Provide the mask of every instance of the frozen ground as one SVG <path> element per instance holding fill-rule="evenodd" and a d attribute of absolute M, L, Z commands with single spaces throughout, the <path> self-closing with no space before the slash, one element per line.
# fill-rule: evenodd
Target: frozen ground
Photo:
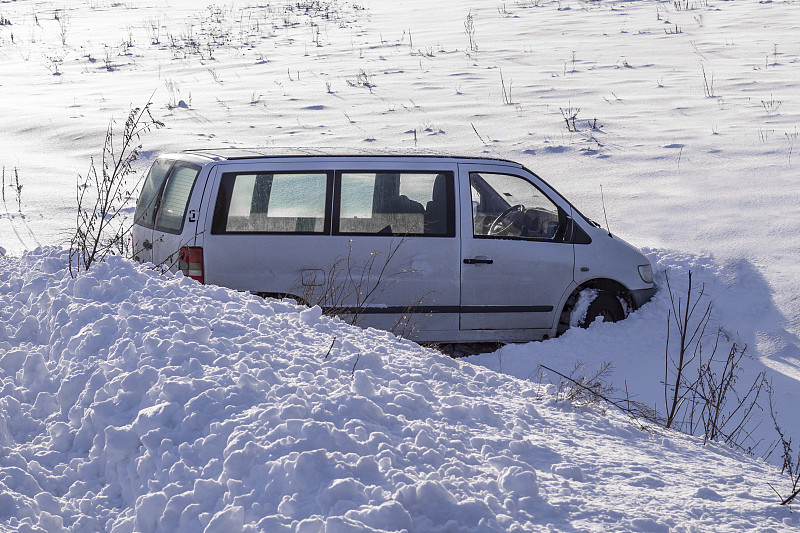
<path fill-rule="evenodd" d="M 713 326 L 724 328 L 725 339 L 748 345 L 745 377 L 767 370 L 782 426 L 800 442 L 800 266 L 800 189 L 797 185 L 800 63 L 798 2 L 521 1 L 456 4 L 444 0 L 230 3 L 89 0 L 56 2 L 0 1 L 0 166 L 3 170 L 0 246 L 9 255 L 0 264 L 0 378 L 2 382 L 0 527 L 16 530 L 25 522 L 58 531 L 59 520 L 74 531 L 130 526 L 159 514 L 163 531 L 174 531 L 176 508 L 187 510 L 184 526 L 256 524 L 267 532 L 315 515 L 331 518 L 328 531 L 347 530 L 341 515 L 378 529 L 447 530 L 446 518 L 464 529 L 628 530 L 794 530 L 797 519 L 774 507 L 764 482 L 776 471 L 720 448 L 671 434 L 666 445 L 615 417 L 530 397 L 530 385 L 490 371 L 538 381 L 540 363 L 567 372 L 577 362 L 614 365 L 610 380 L 646 403 L 661 407 L 667 297 L 663 292 L 623 324 L 599 324 L 547 342 L 510 346 L 469 360 L 490 370 L 449 361 L 380 334 L 360 332 L 276 303 L 254 303 L 220 290 L 191 288 L 183 281 L 162 282 L 124 262 L 114 262 L 78 283 L 65 279 L 58 256 L 20 255 L 40 245 L 63 244 L 73 224 L 75 180 L 99 154 L 108 121 L 149 100 L 166 127 L 145 137 L 142 169 L 158 153 L 186 148 L 261 145 L 443 150 L 515 159 L 539 173 L 588 215 L 648 252 L 663 283 L 666 270 L 679 288 L 690 268 L 713 304 Z M 287 485 L 268 485 L 269 475 L 225 464 L 233 451 L 239 459 L 274 464 Z M 302 454 L 324 449 L 296 472 L 316 472 L 302 488 L 292 470 Z M 566 481 L 550 466 L 563 463 L 578 465 L 585 481 Z M 337 365 L 321 359 L 334 335 L 351 343 L 341 346 Z M 149 313 L 158 328 L 136 338 L 136 317 Z M 361 351 L 379 354 L 380 367 L 351 366 Z M 258 323 L 229 325 L 246 308 Z M 362 474 L 350 454 L 375 458 Z M 768 420 L 755 438 L 772 438 Z M 425 365 L 442 368 L 414 381 Z M 505 453 L 520 464 L 492 460 Z M 464 25 L 473 18 L 472 45 Z M 270 386 L 246 383 L 253 375 Z M 380 399 L 386 390 L 403 400 Z M 170 513 L 157 513 L 170 500 Z"/>

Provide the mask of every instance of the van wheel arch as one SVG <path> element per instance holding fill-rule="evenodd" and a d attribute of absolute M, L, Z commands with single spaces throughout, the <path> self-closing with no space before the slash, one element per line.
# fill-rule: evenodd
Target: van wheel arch
<path fill-rule="evenodd" d="M 580 293 L 587 289 L 595 289 L 599 291 L 613 296 L 620 300 L 620 304 L 623 312 L 623 318 L 628 316 L 634 306 L 632 297 L 630 292 L 625 286 L 618 282 L 610 279 L 601 278 L 587 281 L 576 287 L 567 299 L 561 312 L 557 329 L 556 336 L 563 334 L 566 330 L 570 328 L 570 315 L 578 299 Z"/>

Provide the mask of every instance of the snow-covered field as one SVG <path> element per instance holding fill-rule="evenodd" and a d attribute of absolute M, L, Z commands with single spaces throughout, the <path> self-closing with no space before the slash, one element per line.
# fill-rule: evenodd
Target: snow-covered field
<path fill-rule="evenodd" d="M 0 279 L 0 528 L 12 531 L 174 531 L 179 530 L 330 531 L 394 530 L 795 531 L 800 525 L 765 483 L 787 490 L 775 467 L 673 432 L 663 437 L 641 432 L 615 412 L 574 408 L 537 386 L 540 363 L 568 373 L 574 363 L 613 363 L 611 383 L 662 409 L 668 295 L 664 292 L 623 323 L 594 325 L 545 342 L 507 347 L 457 362 L 379 332 L 358 330 L 283 303 L 263 301 L 155 274 L 121 260 L 105 264 L 76 281 L 68 277 L 62 252 L 37 247 L 64 244 L 74 223 L 75 180 L 100 153 L 108 122 L 149 101 L 166 127 L 144 136 L 143 170 L 156 154 L 188 148 L 266 145 L 438 150 L 515 159 L 541 175 L 587 214 L 636 245 L 646 247 L 663 286 L 667 270 L 675 288 L 683 289 L 690 269 L 713 305 L 712 330 L 722 327 L 725 341 L 748 345 L 742 381 L 766 370 L 780 423 L 799 442 L 800 416 L 800 188 L 797 184 L 800 141 L 800 4 L 796 1 L 493 1 L 227 2 L 147 0 L 0 1 L 0 166 L 3 170 Z M 775 436 L 767 416 L 755 434 L 761 454 Z"/>

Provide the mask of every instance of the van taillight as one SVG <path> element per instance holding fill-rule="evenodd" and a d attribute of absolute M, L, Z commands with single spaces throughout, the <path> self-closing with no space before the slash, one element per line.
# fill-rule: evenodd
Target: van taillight
<path fill-rule="evenodd" d="M 181 248 L 179 252 L 178 268 L 187 276 L 198 281 L 202 284 L 204 283 L 203 260 L 203 251 L 202 247 L 191 247 L 187 246 Z"/>

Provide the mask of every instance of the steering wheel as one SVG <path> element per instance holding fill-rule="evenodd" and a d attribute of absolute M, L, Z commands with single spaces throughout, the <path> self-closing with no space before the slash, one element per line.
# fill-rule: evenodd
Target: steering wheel
<path fill-rule="evenodd" d="M 516 204 L 503 211 L 490 225 L 488 231 L 487 235 L 505 235 L 511 227 L 525 214 L 525 206 L 521 204 Z M 507 221 L 505 221 L 505 225 L 501 222 L 514 212 L 517 212 Z"/>

